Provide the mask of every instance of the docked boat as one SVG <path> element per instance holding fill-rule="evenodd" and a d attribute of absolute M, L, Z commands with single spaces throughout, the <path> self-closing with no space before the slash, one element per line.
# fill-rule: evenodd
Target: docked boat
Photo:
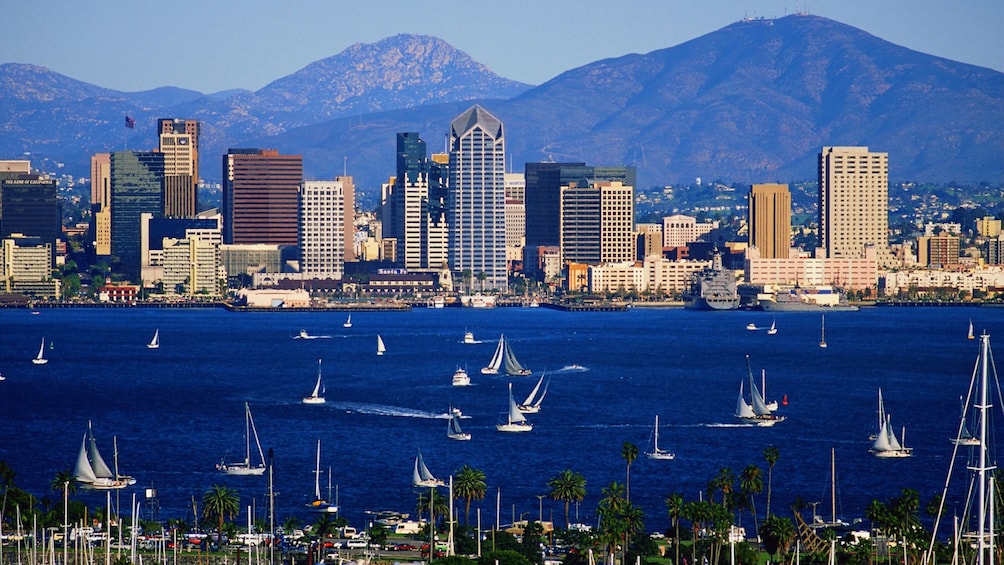
<path fill-rule="evenodd" d="M 243 461 L 234 463 L 226 463 L 225 459 L 216 465 L 217 470 L 227 475 L 246 476 L 256 476 L 263 475 L 266 468 L 263 452 L 250 409 L 249 404 L 245 402 L 245 444 L 246 449 Z M 253 465 L 251 461 L 251 440 L 252 436 L 258 453 L 260 463 Z"/>
<path fill-rule="evenodd" d="M 305 506 L 312 511 L 324 513 L 336 513 L 338 509 L 337 505 L 330 503 L 321 496 L 319 478 L 321 473 L 320 468 L 320 454 L 321 444 L 319 439 L 317 442 L 315 470 L 315 484 L 314 499 Z"/>
<path fill-rule="evenodd" d="M 303 398 L 302 401 L 305 404 L 325 404 L 325 396 L 324 398 L 325 389 L 322 382 L 321 375 L 321 359 L 318 359 L 318 365 L 317 378 L 314 389 L 309 396 Z"/>
<path fill-rule="evenodd" d="M 452 378 L 452 386 L 469 386 L 471 383 L 470 378 L 465 368 L 458 366 Z"/>
<path fill-rule="evenodd" d="M 526 419 L 516 403 L 512 395 L 512 384 L 509 382 L 509 395 L 508 399 L 509 403 L 508 407 L 506 423 L 501 423 L 496 425 L 497 431 L 504 432 L 527 432 L 532 430 L 532 425 Z"/>
<path fill-rule="evenodd" d="M 698 310 L 734 310 L 738 308 L 740 303 L 736 279 L 731 271 L 724 269 L 720 252 L 716 251 L 710 267 L 694 273 L 689 286 L 684 292 L 683 297 L 685 307 Z"/>
<path fill-rule="evenodd" d="M 660 449 L 658 444 L 659 432 L 659 416 L 655 415 L 655 422 L 653 430 L 653 449 L 645 454 L 647 458 L 655 460 L 671 460 L 675 458 L 675 454 L 671 452 Z"/>
<path fill-rule="evenodd" d="M 424 462 L 421 452 L 419 451 L 414 463 L 413 476 L 413 485 L 417 487 L 434 487 L 445 486 L 445 482 L 435 477 L 428 468 Z"/>
<path fill-rule="evenodd" d="M 38 365 L 42 365 L 47 364 L 48 360 L 44 358 L 45 342 L 44 336 L 41 341 L 40 348 L 36 356 L 32 359 L 32 363 Z"/>
<path fill-rule="evenodd" d="M 74 479 L 87 489 L 102 490 L 117 490 L 133 485 L 137 482 L 134 477 L 118 474 L 117 453 L 117 442 L 115 442 L 114 461 L 115 470 L 110 469 L 102 457 L 97 447 L 96 439 L 94 438 L 90 422 L 88 422 L 88 428 L 83 438 L 81 447 L 76 462 L 74 473 Z"/>
<path fill-rule="evenodd" d="M 532 374 L 532 371 L 522 366 L 516 358 L 511 347 L 503 334 L 501 335 L 496 349 L 488 365 L 481 369 L 481 374 L 491 375 L 495 375 L 499 373 L 500 369 L 505 371 L 506 374 L 514 376 L 526 376 Z"/>
<path fill-rule="evenodd" d="M 760 307 L 766 311 L 784 311 L 788 312 L 811 311 L 858 311 L 859 307 L 849 303 L 845 293 L 838 288 L 828 285 L 820 285 L 811 288 L 795 287 L 778 289 L 774 292 L 762 294 L 757 297 Z"/>
<path fill-rule="evenodd" d="M 160 346 L 159 341 L 159 327 L 155 332 L 151 340 L 147 345 L 147 349 L 159 349 Z"/>
<path fill-rule="evenodd" d="M 466 441 L 471 439 L 471 434 L 463 431 L 460 425 L 460 416 L 452 413 L 452 408 L 448 424 L 447 437 L 453 440 Z"/>
<path fill-rule="evenodd" d="M 517 405 L 520 412 L 525 413 L 539 413 L 542 402 L 547 392 L 549 384 L 549 379 L 545 385 L 544 380 L 545 376 L 543 373 L 540 378 L 523 402 Z M 543 389 L 540 388 L 543 383 Z"/>
<path fill-rule="evenodd" d="M 904 458 L 912 456 L 912 448 L 908 448 L 904 446 L 905 440 L 905 427 L 902 438 L 897 438 L 894 432 L 891 422 L 891 415 L 885 412 L 881 389 L 879 389 L 878 402 L 878 416 L 879 426 L 873 443 L 870 452 L 877 457 L 882 458 Z"/>

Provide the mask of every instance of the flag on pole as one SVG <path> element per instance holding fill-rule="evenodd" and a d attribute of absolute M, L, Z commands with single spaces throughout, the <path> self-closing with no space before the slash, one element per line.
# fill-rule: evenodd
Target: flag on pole
<path fill-rule="evenodd" d="M 131 129 L 135 129 L 135 119 L 132 118 L 128 116 L 125 116 L 125 127 Z"/>

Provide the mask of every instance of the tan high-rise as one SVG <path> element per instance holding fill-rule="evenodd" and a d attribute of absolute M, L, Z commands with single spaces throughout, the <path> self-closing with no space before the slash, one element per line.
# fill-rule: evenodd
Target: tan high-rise
<path fill-rule="evenodd" d="M 199 177 L 199 153 L 198 148 L 199 140 L 200 122 L 194 120 L 172 119 L 158 119 L 159 151 L 164 154 L 164 213 L 165 217 L 186 218 L 195 217 L 197 210 L 197 188 Z"/>
<path fill-rule="evenodd" d="M 791 223 L 791 195 L 787 184 L 753 184 L 748 197 L 749 216 L 748 221 L 748 242 L 750 246 L 758 248 L 761 258 L 789 258 Z"/>
<path fill-rule="evenodd" d="M 863 256 L 865 246 L 875 246 L 879 266 L 891 265 L 891 256 L 888 245 L 888 153 L 869 152 L 867 147 L 835 147 L 823 147 L 819 157 L 819 243 L 829 258 L 855 258 Z"/>

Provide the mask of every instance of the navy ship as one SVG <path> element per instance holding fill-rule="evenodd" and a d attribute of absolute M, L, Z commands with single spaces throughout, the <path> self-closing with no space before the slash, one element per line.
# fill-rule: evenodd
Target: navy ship
<path fill-rule="evenodd" d="M 684 304 L 686 308 L 701 310 L 734 310 L 738 308 L 740 303 L 736 280 L 732 272 L 723 268 L 721 254 L 716 250 L 710 267 L 694 273 L 689 287 L 683 294 Z"/>

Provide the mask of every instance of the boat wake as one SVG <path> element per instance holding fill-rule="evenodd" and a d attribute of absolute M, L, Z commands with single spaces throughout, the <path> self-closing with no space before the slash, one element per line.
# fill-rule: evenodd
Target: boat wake
<path fill-rule="evenodd" d="M 311 335 L 307 336 L 297 335 L 292 337 L 295 339 L 310 340 L 321 339 L 332 339 L 333 336 L 329 335 Z"/>
<path fill-rule="evenodd" d="M 720 428 L 744 428 L 755 427 L 755 424 L 745 423 L 712 423 L 708 424 L 703 424 L 703 427 Z"/>
<path fill-rule="evenodd" d="M 556 373 L 584 372 L 589 370 L 588 368 L 581 365 L 575 364 L 567 365 L 553 372 Z"/>
<path fill-rule="evenodd" d="M 336 404 L 335 407 L 342 409 L 349 413 L 353 413 L 384 416 L 401 417 L 425 419 L 449 419 L 450 415 L 445 412 L 441 413 L 417 410 L 408 408 L 383 405 L 352 403 L 345 403 L 340 405 Z"/>
<path fill-rule="evenodd" d="M 468 340 L 459 340 L 458 343 L 469 345 L 472 344 L 480 344 L 485 343 L 484 341 L 480 340 L 466 341 Z"/>

